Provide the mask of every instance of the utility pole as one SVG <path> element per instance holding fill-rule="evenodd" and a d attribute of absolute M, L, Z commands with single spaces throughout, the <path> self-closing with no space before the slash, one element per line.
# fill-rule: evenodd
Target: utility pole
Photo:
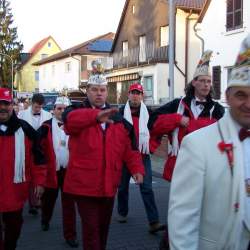
<path fill-rule="evenodd" d="M 12 57 L 8 55 L 1 52 L 0 51 L 0 55 L 3 56 L 7 57 L 11 62 L 11 84 L 12 96 L 13 98 L 14 83 L 13 82 L 14 78 L 13 73 L 14 75 L 14 68 L 13 61 Z"/>
<path fill-rule="evenodd" d="M 168 0 L 169 4 L 169 75 L 170 91 L 169 96 L 170 100 L 173 100 L 174 98 L 174 77 L 175 57 L 175 48 L 174 44 L 175 40 L 175 0 Z"/>

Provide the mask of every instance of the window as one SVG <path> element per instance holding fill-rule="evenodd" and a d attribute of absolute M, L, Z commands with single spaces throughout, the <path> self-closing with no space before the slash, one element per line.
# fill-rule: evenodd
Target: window
<path fill-rule="evenodd" d="M 144 90 L 145 94 L 144 92 L 144 98 L 146 102 L 152 102 L 153 98 L 153 76 L 144 76 L 143 80 Z"/>
<path fill-rule="evenodd" d="M 39 71 L 35 71 L 35 81 L 39 81 Z"/>
<path fill-rule="evenodd" d="M 164 26 L 160 27 L 160 47 L 167 46 L 169 43 L 169 26 Z"/>
<path fill-rule="evenodd" d="M 55 74 L 55 65 L 52 65 L 52 69 L 51 67 L 52 71 L 52 76 L 56 75 Z"/>
<path fill-rule="evenodd" d="M 145 62 L 146 60 L 146 36 L 144 35 L 142 36 L 140 36 L 139 39 L 139 61 L 141 62 Z"/>
<path fill-rule="evenodd" d="M 128 41 L 124 41 L 122 44 L 123 57 L 128 57 Z"/>
<path fill-rule="evenodd" d="M 243 0 L 227 0 L 227 10 L 226 27 L 227 31 L 234 30 L 242 27 L 243 23 Z"/>
<path fill-rule="evenodd" d="M 48 43 L 48 47 L 50 48 L 51 47 L 51 43 L 49 41 Z"/>
<path fill-rule="evenodd" d="M 214 66 L 212 69 L 213 81 L 214 97 L 214 99 L 219 100 L 221 96 L 221 66 Z"/>
<path fill-rule="evenodd" d="M 49 56 L 47 55 L 49 54 L 41 54 L 41 59 L 43 59 Z"/>
<path fill-rule="evenodd" d="M 132 5 L 132 14 L 135 14 L 135 5 Z"/>
<path fill-rule="evenodd" d="M 68 73 L 71 71 L 71 62 L 66 62 L 65 65 L 65 72 Z"/>

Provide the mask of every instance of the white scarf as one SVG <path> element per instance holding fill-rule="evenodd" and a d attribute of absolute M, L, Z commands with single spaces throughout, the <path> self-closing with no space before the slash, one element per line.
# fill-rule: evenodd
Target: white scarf
<path fill-rule="evenodd" d="M 150 139 L 149 131 L 147 126 L 149 118 L 149 114 L 146 105 L 141 101 L 140 109 L 139 124 L 139 151 L 144 154 L 149 154 L 149 137 Z M 128 121 L 133 125 L 133 123 L 129 101 L 127 101 L 127 102 L 124 109 L 124 118 Z"/>
<path fill-rule="evenodd" d="M 15 166 L 14 179 L 14 183 L 21 183 L 25 181 L 25 138 L 24 133 L 21 127 L 15 132 Z"/>
<path fill-rule="evenodd" d="M 66 168 L 68 163 L 69 157 L 68 142 L 68 138 L 69 138 L 62 129 L 58 126 L 58 122 L 54 117 L 52 120 L 52 136 L 54 152 L 56 157 L 56 169 L 57 171 L 60 170 L 60 167 Z M 64 145 L 62 144 L 63 142 L 64 144 Z"/>
<path fill-rule="evenodd" d="M 172 136 L 172 145 L 168 144 L 170 145 L 170 151 L 172 156 L 177 156 L 179 149 L 180 145 L 179 144 L 178 137 L 179 131 L 179 127 L 178 127 L 173 131 Z M 179 103 L 179 105 L 177 110 L 177 114 L 183 115 L 185 110 L 184 104 L 181 102 L 183 102 L 183 98 L 182 98 Z M 212 113 L 214 110 L 214 106 L 213 106 L 210 111 L 210 120 L 212 117 Z M 198 119 L 198 115 L 196 118 L 194 117 L 196 119 Z M 193 113 L 192 109 L 191 110 Z"/>

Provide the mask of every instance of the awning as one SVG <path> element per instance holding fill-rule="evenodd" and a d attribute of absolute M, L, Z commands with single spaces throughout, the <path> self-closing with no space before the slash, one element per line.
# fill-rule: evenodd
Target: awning
<path fill-rule="evenodd" d="M 132 73 L 130 74 L 120 75 L 111 77 L 107 77 L 107 79 L 108 83 L 119 82 L 134 80 L 138 80 L 140 78 L 139 73 Z"/>

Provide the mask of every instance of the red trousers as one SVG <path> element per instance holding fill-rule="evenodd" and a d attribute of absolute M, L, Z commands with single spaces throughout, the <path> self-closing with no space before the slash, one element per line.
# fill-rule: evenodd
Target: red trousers
<path fill-rule="evenodd" d="M 6 212 L 0 213 L 0 250 L 15 250 L 16 248 L 17 242 L 20 236 L 22 225 L 23 224 L 22 209 L 21 210 L 10 212 Z"/>
<path fill-rule="evenodd" d="M 81 220 L 82 226 L 83 250 L 105 250 L 107 242 L 109 227 L 113 209 L 114 202 L 114 198 L 99 197 L 75 196 L 72 195 L 76 201 Z"/>
<path fill-rule="evenodd" d="M 73 200 L 71 195 L 62 192 L 63 184 L 65 173 L 65 169 L 60 169 L 62 170 L 57 171 L 58 189 L 49 188 L 45 188 L 45 191 L 42 198 L 42 202 L 41 209 L 42 212 L 41 217 L 42 215 L 41 221 L 42 223 L 49 224 L 53 214 L 53 212 L 57 197 L 58 197 L 59 189 L 61 189 L 62 212 L 63 227 L 64 237 L 67 241 L 68 240 L 76 239 L 76 220 L 75 201 Z"/>

